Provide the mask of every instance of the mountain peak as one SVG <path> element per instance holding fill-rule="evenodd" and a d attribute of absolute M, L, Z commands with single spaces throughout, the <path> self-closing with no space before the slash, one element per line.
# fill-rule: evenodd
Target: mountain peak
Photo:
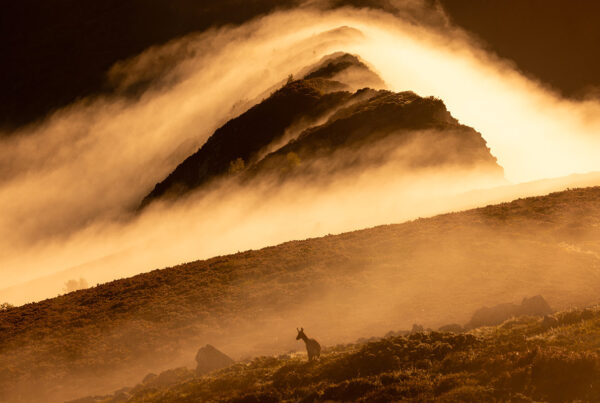
<path fill-rule="evenodd" d="M 382 79 L 368 66 L 356 56 L 346 53 L 334 53 L 323 58 L 315 65 L 308 68 L 302 78 L 306 80 L 318 78 L 343 82 L 354 91 L 364 87 L 368 87 L 377 89 L 387 87 Z"/>
<path fill-rule="evenodd" d="M 264 100 L 241 115 L 231 120 L 216 131 L 199 150 L 184 161 L 164 180 L 157 184 L 141 203 L 142 208 L 154 200 L 163 197 L 178 197 L 229 172 L 231 163 L 237 161 L 246 164 L 256 158 L 259 152 L 269 145 L 281 139 L 288 128 L 298 121 L 314 122 L 334 112 L 345 104 L 352 96 L 352 89 L 365 83 L 382 83 L 378 76 L 370 71 L 367 66 L 354 56 L 345 54 L 335 54 L 323 59 L 315 65 L 307 69 L 300 80 L 291 80 Z"/>
<path fill-rule="evenodd" d="M 274 175 L 282 179 L 290 174 L 310 174 L 326 180 L 337 169 L 352 170 L 368 168 L 390 162 L 404 166 L 406 173 L 430 166 L 451 164 L 462 169 L 480 164 L 496 176 L 504 175 L 480 134 L 471 128 L 460 124 L 451 115 L 441 99 L 430 97 L 424 98 L 411 91 L 398 92 L 364 87 L 362 83 L 384 84 L 357 56 L 346 54 L 334 54 L 307 68 L 298 80 L 292 79 L 261 102 L 219 128 L 197 152 L 187 158 L 142 201 L 141 208 L 158 198 L 176 199 L 217 179 L 244 173 L 239 179 L 251 179 L 261 175 Z M 332 170 L 327 175 L 314 171 L 315 161 L 330 159 L 335 154 L 337 159 Z M 417 142 L 423 145 L 418 152 L 403 152 L 403 157 L 393 162 L 395 150 Z"/>

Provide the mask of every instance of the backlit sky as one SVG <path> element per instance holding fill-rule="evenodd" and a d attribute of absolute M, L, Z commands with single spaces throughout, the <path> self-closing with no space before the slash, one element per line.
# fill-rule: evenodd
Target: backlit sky
<path fill-rule="evenodd" d="M 108 90 L 104 74 L 115 61 L 133 56 L 152 45 L 161 44 L 188 33 L 228 23 L 240 23 L 277 7 L 282 8 L 296 6 L 301 0 L 159 0 L 150 2 L 142 0 L 104 0 L 100 1 L 58 0 L 48 2 L 21 0 L 4 3 L 0 15 L 0 52 L 3 62 L 0 67 L 0 127 L 15 127 L 41 117 L 58 107 L 68 104 L 80 97 Z M 600 2 L 592 0 L 440 0 L 450 19 L 479 38 L 494 52 L 500 56 L 514 61 L 518 68 L 568 96 L 580 97 L 595 93 L 600 85 L 600 25 L 598 21 Z M 312 1 L 322 6 L 348 4 L 391 9 L 395 3 L 403 4 L 419 1 L 369 0 L 318 1 Z M 432 8 L 437 1 L 424 0 Z"/>

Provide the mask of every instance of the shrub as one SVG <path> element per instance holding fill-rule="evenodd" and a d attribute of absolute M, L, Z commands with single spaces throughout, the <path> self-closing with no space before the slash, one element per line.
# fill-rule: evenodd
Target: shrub
<path fill-rule="evenodd" d="M 361 379 L 354 379 L 352 380 L 343 382 L 337 385 L 331 386 L 325 389 L 322 396 L 322 400 L 349 401 L 353 401 L 358 399 L 378 387 L 375 384 L 367 380 Z"/>
<path fill-rule="evenodd" d="M 599 359 L 596 354 L 588 353 L 546 352 L 535 357 L 532 366 L 531 381 L 535 389 L 536 396 L 552 402 L 567 401 L 577 399 L 598 401 L 600 397 L 600 382 Z"/>
<path fill-rule="evenodd" d="M 491 388 L 478 385 L 464 385 L 456 388 L 441 396 L 440 397 L 440 401 L 445 402 L 458 402 L 465 403 L 469 402 L 476 403 L 488 401 L 494 401 L 493 392 Z"/>
<path fill-rule="evenodd" d="M 243 159 L 242 158 L 238 158 L 230 162 L 228 171 L 230 175 L 234 175 L 238 173 L 243 171 L 245 168 L 245 163 Z"/>
<path fill-rule="evenodd" d="M 68 293 L 79 290 L 88 288 L 89 287 L 87 282 L 84 278 L 80 278 L 79 280 L 72 279 L 65 282 L 65 285 L 63 289 L 64 293 Z"/>

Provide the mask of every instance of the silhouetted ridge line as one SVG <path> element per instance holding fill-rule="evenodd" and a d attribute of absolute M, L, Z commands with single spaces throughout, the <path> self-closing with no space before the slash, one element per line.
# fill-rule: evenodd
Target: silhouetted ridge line
<path fill-rule="evenodd" d="M 313 121 L 341 107 L 353 95 L 348 91 L 348 86 L 338 81 L 327 79 L 342 71 L 352 67 L 364 72 L 369 69 L 355 57 L 350 55 L 343 55 L 325 59 L 326 66 L 322 68 L 317 67 L 310 74 L 310 78 L 291 81 L 240 116 L 231 120 L 217 130 L 198 151 L 185 160 L 165 179 L 156 185 L 152 192 L 145 197 L 141 204 L 142 208 L 153 200 L 163 197 L 177 197 L 203 185 L 218 177 L 244 168 L 253 161 L 259 151 L 281 138 L 290 126 L 301 119 L 305 121 Z"/>
<path fill-rule="evenodd" d="M 183 162 L 143 200 L 142 207 L 156 199 L 164 197 L 175 199 L 212 181 L 228 174 L 234 174 L 243 182 L 264 175 L 284 179 L 292 175 L 304 175 L 320 181 L 332 180 L 335 173 L 345 170 L 357 171 L 390 163 L 400 166 L 399 175 L 414 173 L 419 169 L 444 166 L 462 169 L 477 169 L 498 179 L 503 178 L 503 172 L 480 133 L 470 127 L 460 124 L 448 111 L 442 100 L 431 97 L 423 98 L 410 91 L 396 93 L 385 90 L 361 89 L 352 94 L 344 89 L 344 84 L 322 77 L 332 77 L 351 68 L 367 69 L 356 57 L 345 55 L 323 60 L 321 67 L 315 68 L 306 75 L 313 78 L 291 81 L 245 113 L 220 127 L 198 151 Z M 302 119 L 310 127 L 294 138 L 283 138 L 288 128 Z M 330 113 L 325 123 L 309 125 Z"/>
<path fill-rule="evenodd" d="M 363 169 L 391 159 L 393 150 L 418 142 L 426 145 L 417 153 L 407 153 L 399 162 L 410 170 L 434 166 L 452 165 L 464 168 L 480 164 L 500 178 L 503 174 L 481 135 L 470 127 L 459 124 L 451 115 L 441 100 L 432 97 L 423 98 L 410 91 L 396 93 L 384 90 L 362 89 L 352 93 L 347 90 L 361 80 L 377 85 L 380 78 L 355 56 L 339 53 L 324 57 L 320 63 L 308 69 L 304 78 L 290 81 L 261 102 L 217 130 L 198 151 L 185 160 L 142 200 L 141 209 L 158 198 L 176 199 L 213 181 L 229 174 L 241 175 L 240 180 L 248 180 L 264 174 L 274 175 L 282 179 L 291 175 L 310 175 L 325 180 L 331 179 L 334 173 L 343 169 Z M 316 161 L 331 158 L 334 153 L 339 156 L 340 152 L 345 152 L 324 175 L 315 165 Z M 283 138 L 286 132 L 294 123 L 301 122 L 310 127 L 295 138 Z M 370 149 L 369 157 L 361 156 L 359 150 Z M 329 116 L 324 124 L 316 124 L 317 120 Z"/>
<path fill-rule="evenodd" d="M 304 76 L 304 79 L 321 78 L 329 79 L 334 78 L 335 75 L 353 67 L 359 67 L 368 70 L 368 67 L 355 56 L 348 54 L 341 54 L 341 56 L 335 56 L 325 57 L 321 64 L 315 68 L 311 69 L 309 73 Z"/>
<path fill-rule="evenodd" d="M 406 167 L 409 174 L 420 168 L 449 165 L 454 167 L 487 169 L 502 177 L 503 171 L 490 151 L 481 135 L 472 128 L 462 125 L 449 113 L 441 100 L 432 97 L 423 98 L 410 91 L 397 93 L 386 91 L 361 90 L 355 94 L 359 100 L 337 111 L 325 124 L 309 129 L 283 147 L 267 156 L 252 169 L 253 176 L 267 172 L 279 176 L 293 174 L 312 174 L 323 177 L 319 168 L 311 165 L 310 160 L 325 159 L 338 152 L 335 164 L 328 167 L 328 174 L 344 169 L 362 169 L 391 160 Z M 279 169 L 290 159 L 290 155 L 294 156 L 296 162 L 290 165 L 288 170 Z M 401 156 L 391 155 L 398 149 L 409 150 Z M 419 141 L 419 147 L 412 150 L 410 145 Z M 341 150 L 344 154 L 339 156 Z"/>
<path fill-rule="evenodd" d="M 281 137 L 289 126 L 299 118 L 317 118 L 350 97 L 351 93 L 344 91 L 325 92 L 319 88 L 326 90 L 341 89 L 341 85 L 318 79 L 291 82 L 268 98 L 237 118 L 231 120 L 217 130 L 197 152 L 189 157 L 182 163 L 163 181 L 157 184 L 154 189 L 142 202 L 142 207 L 155 199 L 166 195 L 177 196 L 202 185 L 219 176 L 227 173 L 231 166 L 237 162 L 245 165 L 264 147 Z"/>

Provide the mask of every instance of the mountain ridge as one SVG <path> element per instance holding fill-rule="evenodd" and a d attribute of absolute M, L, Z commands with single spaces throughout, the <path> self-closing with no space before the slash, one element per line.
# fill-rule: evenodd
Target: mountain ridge
<path fill-rule="evenodd" d="M 328 166 L 327 175 L 346 169 L 361 170 L 390 161 L 404 167 L 405 174 L 415 174 L 421 169 L 434 167 L 477 168 L 481 172 L 488 170 L 503 178 L 503 171 L 480 134 L 468 126 L 462 125 L 449 113 L 441 100 L 431 97 L 423 98 L 410 91 L 396 93 L 384 90 L 379 90 L 348 106 L 339 109 L 325 124 L 308 129 L 284 146 L 266 156 L 251 169 L 253 176 L 265 171 L 281 173 L 281 167 L 286 165 L 298 174 L 306 175 L 311 169 L 311 160 L 321 160 L 331 162 L 334 154 L 343 152 L 349 154 L 335 160 L 334 166 Z M 314 169 L 312 178 L 323 177 L 322 169 Z M 405 149 L 401 156 L 393 155 L 399 150 Z M 399 169 L 395 173 L 400 177 L 404 173 Z M 373 90 L 364 89 L 355 93 L 368 92 Z M 289 164 L 290 156 L 295 159 Z M 287 169 L 284 173 L 289 174 L 291 169 Z"/>
<path fill-rule="evenodd" d="M 261 102 L 216 130 L 206 143 L 181 163 L 142 200 L 140 208 L 144 208 L 153 201 L 161 198 L 175 200 L 216 180 L 239 175 L 244 179 L 275 175 L 281 178 L 291 173 L 333 178 L 341 169 L 316 170 L 317 163 L 333 163 L 335 154 L 346 153 L 344 160 L 338 166 L 357 170 L 393 162 L 402 163 L 406 172 L 433 166 L 439 167 L 452 165 L 456 167 L 495 171 L 494 177 L 503 177 L 503 172 L 480 133 L 467 126 L 459 124 L 446 108 L 442 100 L 431 97 L 423 98 L 410 91 L 395 93 L 390 91 L 363 88 L 351 93 L 357 82 L 377 83 L 377 77 L 358 57 L 347 54 L 332 54 L 305 72 L 301 79 L 294 80 L 291 76 L 287 83 Z M 377 148 L 386 155 L 371 156 L 369 161 L 359 165 L 361 154 L 368 154 Z M 296 135 L 288 135 L 293 125 L 306 127 Z M 405 148 L 403 156 L 396 161 L 392 152 Z M 419 149 L 409 150 L 411 144 L 421 143 Z"/>
<path fill-rule="evenodd" d="M 359 59 L 354 56 L 344 54 L 333 58 L 327 57 L 317 66 L 306 73 L 312 77 L 299 80 L 289 79 L 284 86 L 276 90 L 268 97 L 237 117 L 230 120 L 214 132 L 202 147 L 183 161 L 142 200 L 140 208 L 147 206 L 151 201 L 164 196 L 175 197 L 186 193 L 226 174 L 235 163 L 248 164 L 262 150 L 270 144 L 282 138 L 289 127 L 300 120 L 314 121 L 341 106 L 352 96 L 347 85 L 332 79 L 337 74 L 351 68 L 370 71 Z"/>

